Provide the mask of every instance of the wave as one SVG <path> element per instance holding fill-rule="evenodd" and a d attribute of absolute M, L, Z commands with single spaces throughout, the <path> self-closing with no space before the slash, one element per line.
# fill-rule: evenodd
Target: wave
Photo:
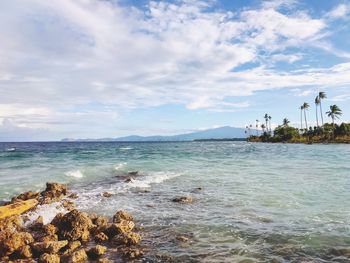
<path fill-rule="evenodd" d="M 120 147 L 119 150 L 132 150 L 133 148 L 128 146 L 126 147 Z"/>
<path fill-rule="evenodd" d="M 83 178 L 84 176 L 82 172 L 78 169 L 79 170 L 74 170 L 66 172 L 65 175 L 69 177 L 79 178 Z"/>
<path fill-rule="evenodd" d="M 66 214 L 68 211 L 63 207 L 61 203 L 57 202 L 49 204 L 40 205 L 39 204 L 35 210 L 36 211 L 31 211 L 24 214 L 23 215 L 24 219 L 26 217 L 25 226 L 27 226 L 33 223 L 39 216 L 43 216 L 43 223 L 46 224 L 50 223 L 57 214 L 60 213 Z"/>
<path fill-rule="evenodd" d="M 114 166 L 114 170 L 119 170 L 128 164 L 126 163 L 128 162 L 121 162 L 123 163 L 119 163 Z"/>
<path fill-rule="evenodd" d="M 167 172 L 155 172 L 141 178 L 133 179 L 131 179 L 131 181 L 127 183 L 127 188 L 147 188 L 151 187 L 152 184 L 158 184 L 163 182 L 167 180 L 169 180 L 182 175 L 181 173 Z"/>
<path fill-rule="evenodd" d="M 7 150 L 5 151 L 10 152 L 16 151 L 16 148 L 14 147 L 10 148 L 5 149 Z"/>

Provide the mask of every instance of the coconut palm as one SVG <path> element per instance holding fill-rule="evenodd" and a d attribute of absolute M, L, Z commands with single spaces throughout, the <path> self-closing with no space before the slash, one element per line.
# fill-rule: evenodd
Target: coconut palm
<path fill-rule="evenodd" d="M 269 115 L 266 113 L 264 116 L 266 127 L 268 130 L 267 126 L 268 128 L 268 119 Z"/>
<path fill-rule="evenodd" d="M 271 121 L 272 117 L 270 116 L 268 116 L 269 122 L 270 133 L 272 133 L 271 126 Z"/>
<path fill-rule="evenodd" d="M 259 120 L 256 120 L 256 135 L 258 136 Z"/>
<path fill-rule="evenodd" d="M 308 127 L 306 115 L 306 110 L 310 107 L 308 103 L 306 102 L 304 102 L 302 106 L 303 106 L 304 114 L 305 123 L 306 127 L 306 131 L 308 128 Z"/>
<path fill-rule="evenodd" d="M 317 127 L 319 127 L 318 116 L 318 105 L 320 104 L 320 100 L 319 96 L 316 96 L 315 100 L 316 112 L 316 117 Z"/>
<path fill-rule="evenodd" d="M 330 107 L 330 111 L 326 112 L 327 116 L 332 118 L 333 127 L 334 129 L 335 123 L 335 119 L 339 119 L 339 118 L 342 114 L 342 112 L 340 108 L 336 105 L 331 105 Z"/>
<path fill-rule="evenodd" d="M 266 128 L 265 124 L 261 124 L 261 127 L 264 134 L 265 132 L 265 128 Z"/>
<path fill-rule="evenodd" d="M 300 130 L 304 129 L 303 128 L 302 114 L 304 109 L 303 105 L 301 106 L 300 107 L 300 111 L 301 109 L 300 116 L 301 126 Z"/>
<path fill-rule="evenodd" d="M 320 103 L 319 102 L 321 115 L 322 126 L 324 125 L 323 118 L 322 104 L 322 100 L 326 98 L 327 98 L 326 93 L 321 91 L 320 93 L 319 91 L 319 95 L 318 95 Z"/>
<path fill-rule="evenodd" d="M 283 125 L 284 127 L 288 127 L 290 122 L 287 118 L 284 118 L 283 121 Z"/>

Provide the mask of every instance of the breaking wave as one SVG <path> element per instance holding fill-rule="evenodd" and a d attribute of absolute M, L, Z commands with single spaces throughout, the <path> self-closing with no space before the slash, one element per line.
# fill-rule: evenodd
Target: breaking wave
<path fill-rule="evenodd" d="M 79 170 L 71 170 L 73 171 L 69 171 L 65 173 L 66 176 L 71 177 L 78 178 L 82 178 L 84 177 L 83 173 Z"/>

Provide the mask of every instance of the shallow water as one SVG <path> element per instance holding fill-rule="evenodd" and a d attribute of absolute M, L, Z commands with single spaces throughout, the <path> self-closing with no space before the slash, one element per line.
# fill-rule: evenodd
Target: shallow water
<path fill-rule="evenodd" d="M 14 195 L 27 190 L 43 190 L 46 181 L 56 181 L 66 183 L 79 195 L 77 202 L 80 209 L 96 212 L 111 216 L 116 210 L 125 209 L 131 212 L 145 229 L 144 245 L 170 256 L 174 262 L 237 262 L 250 259 L 254 262 L 299 262 L 349 262 L 348 258 L 332 255 L 331 248 L 350 247 L 350 145 L 319 145 L 267 144 L 239 142 L 192 142 L 170 143 L 91 143 L 0 143 L 0 200 L 6 200 Z M 172 197 L 190 195 L 195 199 L 195 203 L 184 205 L 171 202 Z M 127 184 L 121 176 L 130 171 L 139 171 L 139 175 Z M 188 237 L 190 242 L 178 242 L 177 237 L 182 235 Z M 115 194 L 108 199 L 100 195 L 105 191 Z"/>

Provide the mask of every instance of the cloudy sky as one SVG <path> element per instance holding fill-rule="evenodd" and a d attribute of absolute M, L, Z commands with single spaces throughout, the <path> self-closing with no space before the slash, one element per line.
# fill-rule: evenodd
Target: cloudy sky
<path fill-rule="evenodd" d="M 155 134 L 172 134 L 225 125 L 243 127 L 269 113 L 276 124 L 286 117 L 290 119 L 292 124 L 297 125 L 299 120 L 299 107 L 304 101 L 310 103 L 311 107 L 308 112 L 309 123 L 315 122 L 315 107 L 313 102 L 318 91 L 326 91 L 328 98 L 323 101 L 324 111 L 332 104 L 337 104 L 344 112 L 342 120 L 350 122 L 350 1 L 326 0 L 278 0 L 270 1 L 244 0 L 198 1 L 194 0 L 172 1 L 116 0 L 1 0 L 0 8 L 0 140 L 54 140 L 66 137 L 77 138 L 113 137 L 134 134 L 146 135 Z"/>

